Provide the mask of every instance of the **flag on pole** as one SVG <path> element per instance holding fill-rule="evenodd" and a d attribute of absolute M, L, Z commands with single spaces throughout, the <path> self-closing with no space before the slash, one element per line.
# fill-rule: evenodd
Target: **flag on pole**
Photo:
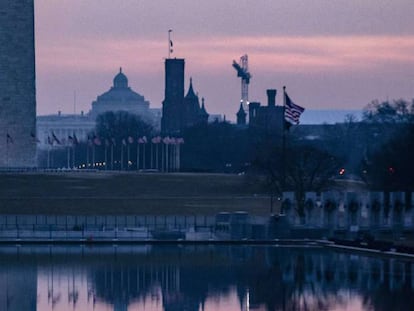
<path fill-rule="evenodd" d="M 49 135 L 47 138 L 47 142 L 49 145 L 53 145 L 53 141 L 51 137 Z"/>
<path fill-rule="evenodd" d="M 173 42 L 170 37 L 170 35 L 172 31 L 172 29 L 169 29 L 168 33 L 169 37 L 169 52 L 172 53 L 173 53 Z"/>
<path fill-rule="evenodd" d="M 101 142 L 100 138 L 94 135 L 93 139 L 93 143 L 98 146 L 102 145 L 101 144 Z"/>
<path fill-rule="evenodd" d="M 74 144 L 74 140 L 72 136 L 70 135 L 68 135 L 68 143 L 72 145 Z"/>
<path fill-rule="evenodd" d="M 129 144 L 133 144 L 134 142 L 134 141 L 133 137 L 129 136 L 128 138 L 128 142 Z"/>
<path fill-rule="evenodd" d="M 75 134 L 74 132 L 73 137 L 73 144 L 76 145 L 79 143 L 79 142 L 76 135 Z"/>
<path fill-rule="evenodd" d="M 12 145 L 14 142 L 13 138 L 11 137 L 9 133 L 8 132 L 6 136 L 7 144 L 11 143 Z"/>
<path fill-rule="evenodd" d="M 126 146 L 127 144 L 125 138 L 123 138 L 122 141 L 122 145 Z"/>
<path fill-rule="evenodd" d="M 284 110 L 284 115 L 285 121 L 289 123 L 289 125 L 298 124 L 299 124 L 300 115 L 304 112 L 305 108 L 295 104 L 290 98 L 286 92 L 284 90 L 285 102 L 284 100 L 285 105 Z"/>
<path fill-rule="evenodd" d="M 151 140 L 152 143 L 155 144 L 159 144 L 161 141 L 161 137 L 159 136 L 155 136 L 157 137 L 153 137 Z"/>
<path fill-rule="evenodd" d="M 55 142 L 59 145 L 61 144 L 60 140 L 58 139 L 54 133 L 55 132 L 52 132 L 52 136 L 53 140 L 52 143 Z"/>
<path fill-rule="evenodd" d="M 32 133 L 31 131 L 31 134 L 30 134 L 33 141 L 33 142 L 38 143 L 40 143 L 40 141 L 36 136 L 33 131 Z"/>

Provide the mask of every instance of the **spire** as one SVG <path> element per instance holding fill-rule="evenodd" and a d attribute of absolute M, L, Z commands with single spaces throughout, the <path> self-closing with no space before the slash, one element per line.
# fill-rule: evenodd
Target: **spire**
<path fill-rule="evenodd" d="M 243 105 L 244 104 L 240 103 L 240 107 L 238 113 L 237 111 L 237 116 L 244 116 L 242 115 L 246 116 L 246 112 L 244 110 Z"/>
<path fill-rule="evenodd" d="M 194 91 L 192 83 L 192 77 L 190 77 L 190 83 L 188 93 L 187 92 L 186 98 L 196 98 L 197 96 Z"/>
<path fill-rule="evenodd" d="M 243 104 L 241 101 L 239 110 L 236 115 L 237 115 L 237 124 L 240 125 L 245 125 L 246 123 L 246 119 L 247 113 L 244 111 Z"/>
<path fill-rule="evenodd" d="M 202 100 L 202 104 L 200 112 L 203 114 L 208 114 L 205 108 L 205 100 L 203 96 Z"/>
<path fill-rule="evenodd" d="M 205 100 L 203 96 L 202 100 L 202 104 L 201 107 L 199 111 L 199 121 L 202 123 L 207 124 L 208 122 L 209 115 L 206 110 L 205 105 Z"/>

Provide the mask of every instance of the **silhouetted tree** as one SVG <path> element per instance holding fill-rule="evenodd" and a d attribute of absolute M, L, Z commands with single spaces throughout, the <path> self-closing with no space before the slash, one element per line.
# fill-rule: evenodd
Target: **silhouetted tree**
<path fill-rule="evenodd" d="M 275 147 L 271 149 L 265 147 L 263 151 L 261 149 L 253 163 L 255 168 L 266 176 L 267 184 L 272 193 L 281 193 L 284 191 L 290 190 L 294 192 L 297 205 L 297 212 L 299 217 L 303 218 L 305 214 L 305 193 L 308 191 L 320 191 L 327 187 L 331 182 L 332 178 L 337 174 L 340 160 L 326 151 L 309 144 L 300 144 L 296 143 L 291 145 L 286 148 L 284 158 L 281 148 Z"/>
<path fill-rule="evenodd" d="M 115 139 L 116 141 L 120 141 L 123 139 L 127 139 L 129 136 L 135 138 L 145 136 L 149 137 L 155 132 L 152 126 L 144 121 L 138 116 L 124 111 L 118 111 L 116 112 L 110 111 L 104 113 L 97 116 L 96 123 L 96 135 L 102 139 L 109 139 L 107 140 Z"/>
<path fill-rule="evenodd" d="M 378 190 L 391 191 L 414 191 L 414 185 L 414 125 L 411 125 L 399 130 L 399 135 L 395 137 L 371 154 L 367 155 L 366 159 L 364 159 L 363 166 L 365 174 L 365 178 L 371 188 Z"/>
<path fill-rule="evenodd" d="M 374 147 L 368 145 L 367 151 L 362 162 L 362 168 L 365 180 L 367 181 L 371 188 L 388 192 L 397 190 L 402 191 L 404 190 L 409 191 L 414 189 L 414 182 L 411 177 L 414 176 L 414 102 L 411 104 L 403 100 L 398 100 L 391 103 L 387 101 L 382 103 L 374 102 L 366 107 L 364 113 L 364 122 L 370 124 L 375 130 L 372 140 Z"/>
<path fill-rule="evenodd" d="M 364 108 L 363 113 L 363 121 L 368 123 L 385 124 L 410 123 L 414 122 L 414 102 L 410 104 L 406 100 L 400 99 L 392 102 L 386 101 L 381 103 L 377 100 L 373 101 Z"/>
<path fill-rule="evenodd" d="M 226 122 L 215 122 L 205 125 L 199 125 L 186 129 L 183 133 L 185 144 L 183 145 L 182 162 L 182 166 L 185 170 L 200 171 L 229 172 L 237 172 L 244 171 L 249 158 L 248 155 L 248 139 L 245 130 L 237 128 Z"/>

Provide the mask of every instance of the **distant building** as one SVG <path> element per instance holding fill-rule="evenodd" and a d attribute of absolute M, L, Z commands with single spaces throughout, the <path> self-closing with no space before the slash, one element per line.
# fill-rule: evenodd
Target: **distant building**
<path fill-rule="evenodd" d="M 39 149 L 46 149 L 52 142 L 56 145 L 57 141 L 53 142 L 53 136 L 54 134 L 59 141 L 63 146 L 68 140 L 69 136 L 73 137 L 75 136 L 80 141 L 86 141 L 88 135 L 94 131 L 95 127 L 95 120 L 82 113 L 77 115 L 71 114 L 66 115 L 59 112 L 59 114 L 39 116 L 37 118 L 37 131 L 38 145 Z"/>
<path fill-rule="evenodd" d="M 0 7 L 0 150 L 0 167 L 32 167 L 36 165 L 36 143 L 35 139 L 36 123 L 35 64 L 34 33 L 34 0 L 21 1 L 11 0 L 0 0 Z"/>
<path fill-rule="evenodd" d="M 249 128 L 260 132 L 267 135 L 277 136 L 282 134 L 284 129 L 284 111 L 283 106 L 276 106 L 276 90 L 274 89 L 267 90 L 268 104 L 267 106 L 263 106 L 258 102 L 251 102 L 249 105 Z"/>
<path fill-rule="evenodd" d="M 113 78 L 113 86 L 106 92 L 98 96 L 96 100 L 92 102 L 92 108 L 89 114 L 92 119 L 96 119 L 97 115 L 110 111 L 125 111 L 140 116 L 143 120 L 155 125 L 156 119 L 149 107 L 150 103 L 141 95 L 130 88 L 128 84 L 128 78 L 122 71 L 121 67 L 119 73 Z"/>
<path fill-rule="evenodd" d="M 202 123 L 207 123 L 209 116 L 205 107 L 204 100 L 202 100 L 202 105 L 200 106 L 198 95 L 194 91 L 191 78 L 189 89 L 186 96 L 184 98 L 184 69 L 185 63 L 184 59 L 166 59 L 165 64 L 165 96 L 162 105 L 162 110 L 161 133 L 169 135 L 177 135 L 185 128 L 193 126 Z"/>
<path fill-rule="evenodd" d="M 150 109 L 150 104 L 144 97 L 131 89 L 128 84 L 128 77 L 120 70 L 113 80 L 113 85 L 110 90 L 98 96 L 96 100 L 92 102 L 92 108 L 88 114 L 61 114 L 59 111 L 58 114 L 39 116 L 37 118 L 37 130 L 38 148 L 43 149 L 48 146 L 53 135 L 57 137 L 59 141 L 63 143 L 68 140 L 69 136 L 75 135 L 79 141 L 85 141 L 88 135 L 94 131 L 96 123 L 96 118 L 99 114 L 111 111 L 125 111 L 139 116 L 145 121 L 153 125 L 155 129 L 160 129 L 161 112 L 160 108 Z"/>

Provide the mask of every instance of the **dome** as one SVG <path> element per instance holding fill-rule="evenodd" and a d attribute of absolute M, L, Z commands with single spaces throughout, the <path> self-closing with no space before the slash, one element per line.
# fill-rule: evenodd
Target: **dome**
<path fill-rule="evenodd" d="M 120 72 L 116 75 L 113 81 L 114 83 L 114 87 L 117 88 L 127 88 L 128 86 L 128 79 L 125 74 L 122 73 L 122 68 L 120 68 Z"/>

